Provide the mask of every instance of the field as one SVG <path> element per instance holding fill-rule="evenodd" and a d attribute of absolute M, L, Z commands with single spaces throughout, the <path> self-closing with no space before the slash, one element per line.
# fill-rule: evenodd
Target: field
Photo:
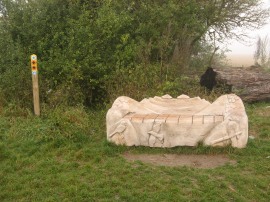
<path fill-rule="evenodd" d="M 42 116 L 38 118 L 32 115 L 32 112 L 18 108 L 12 105 L 0 110 L 0 201 L 270 201 L 270 103 L 260 103 L 246 106 L 249 119 L 250 134 L 256 138 L 250 139 L 246 149 L 222 148 L 209 148 L 200 146 L 196 148 L 182 147 L 167 149 L 116 146 L 106 141 L 105 122 L 106 110 L 87 110 L 82 107 L 70 108 L 61 107 L 54 109 L 42 108 Z M 215 155 L 219 154 L 228 155 L 230 159 L 237 161 L 235 165 L 227 164 L 221 167 L 210 169 L 202 169 L 183 166 L 174 167 L 156 166 L 139 161 L 131 162 L 126 161 L 122 155 L 126 153 L 133 154 L 200 154 Z"/>

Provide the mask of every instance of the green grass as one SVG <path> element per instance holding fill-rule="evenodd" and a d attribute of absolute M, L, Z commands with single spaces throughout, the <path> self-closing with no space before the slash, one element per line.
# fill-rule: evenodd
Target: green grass
<path fill-rule="evenodd" d="M 210 148 L 200 146 L 196 148 L 180 147 L 169 149 L 138 147 L 119 147 L 106 142 L 105 121 L 106 111 L 86 111 L 83 107 L 71 108 L 58 108 L 54 110 L 43 109 L 43 114 L 39 119 L 26 110 L 8 108 L 2 111 L 0 117 L 0 201 L 143 201 L 270 201 L 270 157 L 270 130 L 270 108 L 266 108 L 269 104 L 246 105 L 250 121 L 250 132 L 257 138 L 249 141 L 247 148 L 243 149 L 225 148 Z M 121 156 L 124 152 L 139 153 L 156 153 L 161 154 L 165 153 L 184 154 L 227 154 L 238 162 L 236 165 L 227 165 L 213 169 L 198 169 L 186 167 L 174 167 L 154 166 L 139 162 L 129 163 Z"/>

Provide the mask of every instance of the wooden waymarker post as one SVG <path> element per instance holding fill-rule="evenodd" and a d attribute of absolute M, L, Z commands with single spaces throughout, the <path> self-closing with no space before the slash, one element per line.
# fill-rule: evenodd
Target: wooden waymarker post
<path fill-rule="evenodd" d="M 34 112 L 36 116 L 38 116 L 40 115 L 40 111 L 39 94 L 38 77 L 37 59 L 37 55 L 33 54 L 31 56 L 31 62 L 32 76 L 33 92 L 33 96 Z"/>

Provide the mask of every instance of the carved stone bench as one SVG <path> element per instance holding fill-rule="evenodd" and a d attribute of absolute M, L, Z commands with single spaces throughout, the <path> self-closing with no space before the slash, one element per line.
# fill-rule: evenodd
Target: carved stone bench
<path fill-rule="evenodd" d="M 127 97 L 120 97 L 116 99 L 111 109 L 108 111 L 106 119 L 107 123 L 107 139 L 116 144 L 131 146 L 136 146 L 140 145 L 154 147 L 196 146 L 200 141 L 206 145 L 215 146 L 222 146 L 231 145 L 234 147 L 242 148 L 246 146 L 248 135 L 248 120 L 243 103 L 239 97 L 233 94 L 222 96 L 212 103 L 198 97 L 194 98 L 190 98 L 186 95 L 182 95 L 177 98 L 173 98 L 168 95 L 146 99 L 139 102 Z"/>

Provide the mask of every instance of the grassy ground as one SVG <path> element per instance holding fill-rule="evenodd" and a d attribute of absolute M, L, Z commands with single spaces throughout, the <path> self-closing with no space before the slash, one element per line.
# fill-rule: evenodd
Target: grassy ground
<path fill-rule="evenodd" d="M 257 138 L 250 140 L 246 149 L 223 148 L 223 149 L 199 147 L 195 148 L 181 147 L 170 149 L 165 149 L 138 147 L 118 147 L 107 143 L 105 129 L 105 111 L 85 111 L 82 107 L 74 108 L 49 110 L 43 109 L 43 115 L 39 118 L 32 116 L 30 112 L 18 109 L 14 105 L 0 111 L 0 201 L 143 201 L 270 201 L 270 109 L 268 104 L 247 105 L 247 110 L 250 120 L 250 133 Z M 227 154 L 233 159 L 237 160 L 237 165 L 228 165 L 213 169 L 198 169 L 186 167 L 171 167 L 153 166 L 139 162 L 129 163 L 120 155 L 127 151 L 133 153 L 146 153 L 205 154 Z"/>

